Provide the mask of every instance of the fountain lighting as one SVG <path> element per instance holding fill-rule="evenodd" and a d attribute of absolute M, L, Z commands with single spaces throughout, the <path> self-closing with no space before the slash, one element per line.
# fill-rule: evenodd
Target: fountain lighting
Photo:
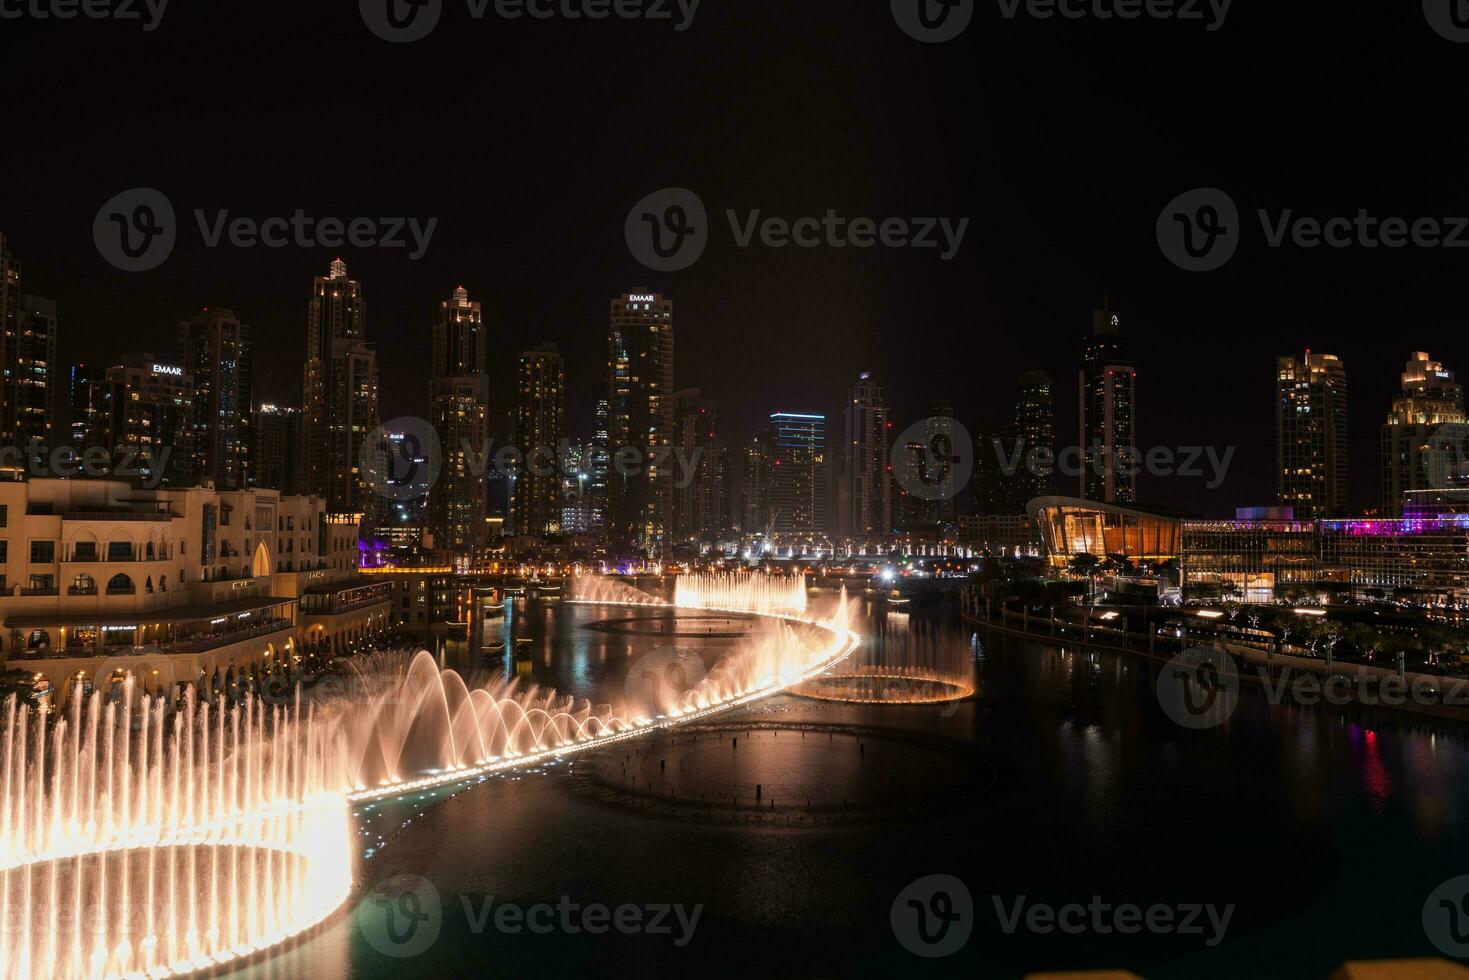
<path fill-rule="evenodd" d="M 963 635 L 951 630 L 904 628 L 889 625 L 856 655 L 837 668 L 793 688 L 791 693 L 820 700 L 868 704 L 932 704 L 965 699 L 975 693 L 975 673 L 968 644 Z"/>
<path fill-rule="evenodd" d="M 697 573 L 678 577 L 675 587 L 674 605 L 678 607 L 766 614 L 803 614 L 807 607 L 807 590 L 804 574 L 776 575 L 753 573 Z"/>
<path fill-rule="evenodd" d="M 0 976 L 94 977 L 171 975 L 205 968 L 273 946 L 318 922 L 344 902 L 352 883 L 352 859 L 340 732 L 300 705 L 268 706 L 252 699 L 233 706 L 195 701 L 190 690 L 179 705 L 136 693 L 129 678 L 116 702 L 105 703 L 101 692 L 75 698 L 65 714 L 20 705 L 13 694 L 4 704 L 0 764 Z"/>
<path fill-rule="evenodd" d="M 860 646 L 845 593 L 826 617 L 806 615 L 803 587 L 796 611 L 795 581 L 764 577 L 762 589 L 738 581 L 700 583 L 684 602 L 769 617 L 779 625 L 726 655 L 695 684 L 654 704 L 612 707 L 501 679 L 472 689 L 455 671 L 440 670 L 428 652 L 360 657 L 356 695 L 307 705 L 298 689 L 292 704 L 199 702 L 189 687 L 179 703 L 139 693 L 128 678 L 117 699 L 76 696 L 65 714 L 21 705 L 13 694 L 0 709 L 0 980 L 9 976 L 162 977 L 209 969 L 275 946 L 330 916 L 348 897 L 354 880 L 350 802 L 393 797 L 541 764 L 738 708 L 815 677 L 850 656 Z M 622 583 L 577 587 L 579 601 L 615 606 L 669 605 Z"/>

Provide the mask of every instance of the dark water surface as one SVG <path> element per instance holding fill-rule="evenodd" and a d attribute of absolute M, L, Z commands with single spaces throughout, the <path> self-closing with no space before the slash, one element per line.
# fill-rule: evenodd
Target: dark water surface
<path fill-rule="evenodd" d="M 428 891 L 400 910 L 439 930 L 432 942 L 396 944 L 365 934 L 358 913 L 377 924 L 371 892 L 305 942 L 240 976 L 668 976 L 743 977 L 1014 976 L 1041 969 L 1124 967 L 1149 977 L 1326 976 L 1344 959 L 1435 954 L 1420 924 L 1424 900 L 1441 881 L 1469 870 L 1464 812 L 1469 799 L 1469 729 L 1409 716 L 1325 707 L 1272 706 L 1250 688 L 1226 725 L 1207 731 L 1182 730 L 1163 713 L 1154 694 L 1155 667 L 1119 656 L 1089 654 L 997 637 L 979 644 L 981 695 L 959 706 L 857 707 L 779 696 L 730 718 L 751 724 L 830 724 L 908 733 L 900 765 L 922 766 L 922 740 L 953 739 L 988 775 L 972 801 L 878 822 L 800 826 L 701 820 L 588 795 L 568 765 L 483 782 L 448 799 L 401 802 L 380 823 L 413 822 L 357 873 L 368 886 L 399 875 L 419 875 L 439 898 L 436 914 Z M 669 641 L 714 657 L 733 641 L 665 638 L 587 629 L 588 622 L 627 614 L 536 602 L 517 605 L 494 632 L 533 638 L 526 679 L 593 697 L 617 697 L 630 663 Z M 769 737 L 738 762 L 702 743 L 697 753 L 673 753 L 671 781 L 703 791 L 763 780 L 871 795 L 875 783 L 867 760 L 809 730 L 805 737 Z M 994 903 L 1011 909 L 1023 895 L 1027 903 L 1234 904 L 1224 941 L 1211 948 L 1204 936 L 1006 933 Z M 942 959 L 917 958 L 895 938 L 889 915 L 897 894 L 917 878 L 956 875 L 973 895 L 973 934 L 961 951 Z M 669 912 L 669 934 L 498 930 L 493 911 L 502 905 L 703 906 L 689 938 Z M 473 667 L 467 643 L 442 651 L 445 665 Z M 641 758 L 635 768 L 650 783 L 665 776 Z"/>

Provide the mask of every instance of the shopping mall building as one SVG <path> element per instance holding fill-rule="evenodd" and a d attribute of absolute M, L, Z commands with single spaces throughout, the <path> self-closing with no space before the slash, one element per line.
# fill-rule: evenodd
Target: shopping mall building
<path fill-rule="evenodd" d="M 1232 520 L 1193 519 L 1151 508 L 1112 505 L 1072 498 L 1046 497 L 1031 501 L 1029 511 L 1039 527 L 1052 564 L 1062 568 L 1079 552 L 1103 559 L 1124 557 L 1138 564 L 1176 561 L 1185 596 L 1209 586 L 1225 587 L 1240 599 L 1252 602 L 1274 602 L 1278 591 L 1293 586 L 1348 592 L 1357 597 L 1381 596 L 1437 606 L 1469 601 L 1469 514 L 1438 507 L 1409 508 L 1404 519 L 1294 520 L 1288 508 L 1244 509 Z"/>
<path fill-rule="evenodd" d="M 38 688 L 53 692 L 53 704 L 63 705 L 78 686 L 83 692 L 132 677 L 147 692 L 176 694 L 180 685 L 237 671 L 269 669 L 300 653 L 303 645 L 330 652 L 391 625 L 391 587 L 358 576 L 358 516 L 329 514 L 319 498 L 284 496 L 275 490 L 138 489 L 123 481 L 35 479 L 0 483 L 0 647 L 7 669 L 33 672 Z"/>

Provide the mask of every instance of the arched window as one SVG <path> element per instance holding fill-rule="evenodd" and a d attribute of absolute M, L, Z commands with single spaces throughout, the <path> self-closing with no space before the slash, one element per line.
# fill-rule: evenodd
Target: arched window
<path fill-rule="evenodd" d="M 131 595 L 136 593 L 135 585 L 130 577 L 125 574 L 119 573 L 111 578 L 108 584 L 107 595 Z"/>
<path fill-rule="evenodd" d="M 145 594 L 153 594 L 154 590 L 152 576 L 148 576 L 145 581 Z"/>
<path fill-rule="evenodd" d="M 155 547 L 154 542 L 150 540 L 146 543 L 145 550 L 145 559 L 152 560 L 155 556 Z"/>
<path fill-rule="evenodd" d="M 167 580 L 166 575 L 160 575 L 158 588 L 159 592 L 167 592 Z"/>
<path fill-rule="evenodd" d="M 97 591 L 96 581 L 92 576 L 84 573 L 76 575 L 69 590 L 70 595 L 77 596 L 96 595 Z"/>

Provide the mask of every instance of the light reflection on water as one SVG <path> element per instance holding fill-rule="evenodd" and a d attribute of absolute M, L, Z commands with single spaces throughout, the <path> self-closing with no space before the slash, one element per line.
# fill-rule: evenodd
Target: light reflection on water
<path fill-rule="evenodd" d="M 1427 892 L 1469 862 L 1463 807 L 1469 791 L 1465 728 L 1389 713 L 1271 704 L 1249 687 L 1226 725 L 1202 733 L 1180 729 L 1157 707 L 1154 668 L 1144 662 L 995 638 L 982 643 L 982 699 L 957 705 L 916 707 L 839 705 L 779 696 L 740 715 L 753 720 L 868 725 L 963 739 L 1002 773 L 996 790 L 968 809 L 868 827 L 811 829 L 696 824 L 602 803 L 574 792 L 564 769 L 517 780 L 491 780 L 428 812 L 366 868 L 369 882 L 404 871 L 429 877 L 445 896 L 444 932 L 431 950 L 407 962 L 392 961 L 369 947 L 345 917 L 256 975 L 385 976 L 461 974 L 471 968 L 490 976 L 560 975 L 729 976 L 954 976 L 958 970 L 1006 977 L 1044 968 L 1125 967 L 1152 977 L 1262 975 L 1325 976 L 1346 957 L 1430 955 L 1418 918 Z M 619 692 L 627 666 L 659 640 L 584 628 L 607 613 L 574 605 L 517 601 L 489 632 L 506 650 L 492 665 L 588 698 Z M 1233 902 L 1238 906 L 1227 942 L 1213 951 L 1186 940 L 1117 936 L 1004 935 L 994 920 L 989 897 L 1026 894 L 1037 901 Z M 679 950 L 648 936 L 474 935 L 460 910 L 460 898 L 552 903 L 564 893 L 584 902 L 681 902 L 706 905 L 695 943 Z M 975 935 L 962 952 L 944 961 L 918 961 L 895 943 L 888 925 L 888 905 L 906 883 L 933 872 L 964 878 L 980 906 Z M 782 780 L 794 786 L 841 778 L 846 766 L 791 742 L 778 756 Z M 479 638 L 443 644 L 444 665 L 463 670 L 477 666 Z M 712 659 L 727 641 L 677 639 L 679 647 L 705 644 Z M 514 658 L 517 637 L 532 638 L 530 658 Z"/>

